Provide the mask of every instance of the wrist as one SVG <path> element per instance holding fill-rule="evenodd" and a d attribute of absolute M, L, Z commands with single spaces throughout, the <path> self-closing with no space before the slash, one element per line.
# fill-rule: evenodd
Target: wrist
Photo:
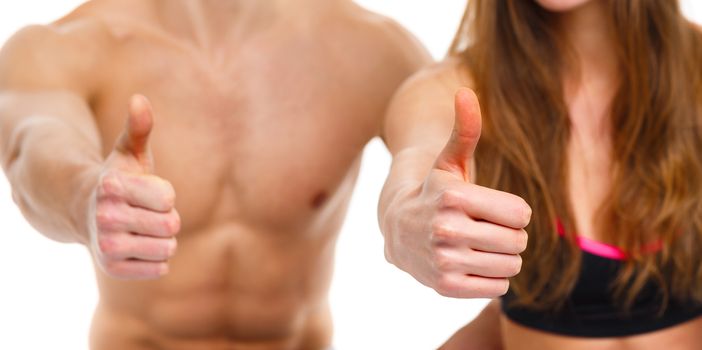
<path fill-rule="evenodd" d="M 409 203 L 421 193 L 423 183 L 418 181 L 407 181 L 402 184 L 394 187 L 392 193 L 385 193 L 384 201 L 384 208 L 379 217 L 379 226 L 384 238 L 384 251 L 386 260 L 390 263 L 399 267 L 396 255 L 397 246 L 401 239 L 399 236 L 402 230 L 403 221 L 406 221 L 407 217 L 412 215 L 409 211 Z"/>
<path fill-rule="evenodd" d="M 398 217 L 402 216 L 404 209 L 406 203 L 414 198 L 418 197 L 421 191 L 424 182 L 418 181 L 408 180 L 402 183 L 397 184 L 391 189 L 385 189 L 381 195 L 381 204 L 379 212 L 379 224 L 381 232 L 385 235 L 388 232 L 392 231 L 392 228 Z"/>
<path fill-rule="evenodd" d="M 76 242 L 86 245 L 90 245 L 90 231 L 91 203 L 94 196 L 94 192 L 97 185 L 101 168 L 101 164 L 93 164 L 85 166 L 83 170 L 79 171 L 74 178 L 73 187 L 74 191 L 73 202 L 71 206 L 71 214 L 74 237 Z"/>

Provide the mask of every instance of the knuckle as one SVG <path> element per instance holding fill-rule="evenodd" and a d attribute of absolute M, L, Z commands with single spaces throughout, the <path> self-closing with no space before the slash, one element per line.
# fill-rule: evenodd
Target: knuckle
<path fill-rule="evenodd" d="M 117 214 L 114 210 L 110 210 L 109 208 L 99 208 L 95 215 L 96 225 L 98 230 L 102 231 L 111 230 L 115 228 L 119 221 Z"/>
<path fill-rule="evenodd" d="M 109 227 L 113 225 L 115 219 L 114 218 L 113 214 L 108 211 L 104 210 L 98 210 L 96 214 L 96 218 L 95 218 L 98 230 L 102 231 L 103 230 L 109 229 Z"/>
<path fill-rule="evenodd" d="M 98 191 L 98 195 L 101 197 L 115 197 L 120 195 L 121 191 L 121 183 L 118 175 L 116 171 L 109 171 L 102 176 L 99 182 Z"/>
<path fill-rule="evenodd" d="M 387 262 L 394 265 L 394 259 L 393 259 L 391 250 L 387 243 L 386 245 L 385 243 L 384 250 L 384 255 L 386 262 Z"/>
<path fill-rule="evenodd" d="M 117 261 L 111 260 L 107 260 L 102 263 L 102 266 L 105 273 L 112 277 L 124 277 L 123 272 L 120 267 Z"/>
<path fill-rule="evenodd" d="M 435 218 L 432 223 L 431 241 L 435 243 L 449 241 L 454 240 L 458 233 L 443 220 L 439 218 Z"/>
<path fill-rule="evenodd" d="M 447 189 L 440 192 L 437 200 L 439 208 L 450 208 L 456 206 L 460 199 L 460 194 L 455 190 Z"/>
<path fill-rule="evenodd" d="M 434 252 L 433 260 L 434 268 L 438 271 L 444 272 L 452 270 L 453 264 L 453 259 L 447 254 L 441 251 Z"/>
<path fill-rule="evenodd" d="M 106 257 L 110 257 L 115 256 L 119 249 L 117 241 L 111 237 L 109 237 L 102 235 L 104 236 L 99 237 L 97 241 L 100 254 Z"/>
<path fill-rule="evenodd" d="M 434 290 L 439 294 L 446 297 L 455 297 L 457 289 L 452 279 L 447 275 L 445 274 L 438 277 Z"/>

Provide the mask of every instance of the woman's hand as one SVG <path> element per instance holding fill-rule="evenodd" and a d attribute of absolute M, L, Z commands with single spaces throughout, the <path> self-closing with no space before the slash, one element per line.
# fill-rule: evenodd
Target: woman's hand
<path fill-rule="evenodd" d="M 438 156 L 423 183 L 398 193 L 389 204 L 381 221 L 386 239 L 386 256 L 389 261 L 444 296 L 460 298 L 492 298 L 506 293 L 509 285 L 508 279 L 520 272 L 522 261 L 519 254 L 526 249 L 527 235 L 524 229 L 530 221 L 531 209 L 523 199 L 512 194 L 491 189 L 471 183 L 470 179 L 473 156 L 481 131 L 481 121 L 480 108 L 475 94 L 470 89 L 462 89 L 455 95 L 455 119 L 453 131 L 447 144 Z"/>

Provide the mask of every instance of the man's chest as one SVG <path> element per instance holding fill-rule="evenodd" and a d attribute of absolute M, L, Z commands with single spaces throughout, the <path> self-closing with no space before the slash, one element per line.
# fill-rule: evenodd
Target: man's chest
<path fill-rule="evenodd" d="M 314 211 L 331 199 L 341 187 L 355 176 L 360 154 L 366 142 L 378 133 L 383 109 L 372 96 L 372 87 L 363 92 L 357 75 L 336 71 L 325 55 L 288 59 L 281 57 L 262 58 L 259 62 L 252 62 L 252 57 L 234 60 L 236 64 L 227 64 L 225 59 L 215 60 L 217 67 L 207 67 L 200 61 L 180 58 L 172 60 L 165 56 L 160 59 L 140 60 L 130 54 L 123 58 L 93 105 L 103 139 L 104 148 L 107 153 L 124 125 L 128 96 L 137 93 L 144 94 L 153 104 L 155 116 L 152 144 L 156 173 L 174 184 L 185 229 L 190 222 L 195 226 L 217 219 L 292 224 L 314 215 Z"/>

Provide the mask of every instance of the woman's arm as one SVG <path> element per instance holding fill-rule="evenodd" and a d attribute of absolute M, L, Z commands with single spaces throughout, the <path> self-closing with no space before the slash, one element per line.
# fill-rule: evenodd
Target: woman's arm
<path fill-rule="evenodd" d="M 476 318 L 455 333 L 439 350 L 502 350 L 503 346 L 500 319 L 500 299 L 493 299 L 482 311 Z"/>
<path fill-rule="evenodd" d="M 448 63 L 420 73 L 405 83 L 394 98 L 388 113 L 384 131 L 384 139 L 393 156 L 392 168 L 381 195 L 379 207 L 379 224 L 385 238 L 386 259 L 444 296 L 465 298 L 478 297 L 495 297 L 505 293 L 508 287 L 508 278 L 517 274 L 521 267 L 520 253 L 526 248 L 527 236 L 523 229 L 530 220 L 531 210 L 524 200 L 511 194 L 476 185 L 471 182 L 473 154 L 481 133 L 481 114 L 476 95 L 469 89 L 461 88 L 461 78 Z"/>

